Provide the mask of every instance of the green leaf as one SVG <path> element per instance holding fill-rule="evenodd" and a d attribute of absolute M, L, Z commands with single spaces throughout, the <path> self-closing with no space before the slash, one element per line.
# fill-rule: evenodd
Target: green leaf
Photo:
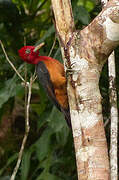
<path fill-rule="evenodd" d="M 52 129 L 48 127 L 48 128 L 45 129 L 41 137 L 40 138 L 35 144 L 37 156 L 39 160 L 40 161 L 44 159 L 48 154 L 49 150 L 50 152 L 51 139 L 52 138 L 50 138 L 53 133 Z"/>
<path fill-rule="evenodd" d="M 52 25 L 46 32 L 44 35 L 35 45 L 37 45 L 46 40 L 46 38 L 50 37 L 55 31 L 54 25 Z"/>
<path fill-rule="evenodd" d="M 10 157 L 7 162 L 5 166 L 1 169 L 0 170 L 0 177 L 2 175 L 6 168 L 16 160 L 18 156 L 18 153 L 14 153 L 16 154 L 12 154 L 14 155 Z"/>
<path fill-rule="evenodd" d="M 2 176 L 1 178 L 0 176 L 0 180 L 10 180 L 10 176 Z"/>
<path fill-rule="evenodd" d="M 55 132 L 61 131 L 62 128 L 67 126 L 66 121 L 63 115 L 63 113 L 62 113 L 54 106 L 52 109 L 52 111 L 48 119 L 49 125 L 54 131 Z"/>
<path fill-rule="evenodd" d="M 88 25 L 90 21 L 90 16 L 88 12 L 83 6 L 78 6 L 80 7 L 75 7 L 73 11 L 74 11 L 74 19 L 77 20 L 81 21 L 84 25 Z"/>
<path fill-rule="evenodd" d="M 7 102 L 9 99 L 10 98 L 18 94 L 23 88 L 22 86 L 17 84 L 18 77 L 15 75 L 14 74 L 13 78 L 10 79 L 6 81 L 4 86 L 0 91 L 0 108 L 1 108 L 3 104 Z"/>
<path fill-rule="evenodd" d="M 13 4 L 11 0 L 0 0 L 0 21 L 4 21 L 5 20 L 9 22 L 11 22 L 9 21 L 15 22 L 15 20 L 19 17 L 19 13 L 17 7 L 16 8 L 15 4 Z"/>
<path fill-rule="evenodd" d="M 58 59 L 62 64 L 62 59 L 60 47 L 59 47 L 55 53 L 53 57 L 54 59 Z"/>
<path fill-rule="evenodd" d="M 61 146 L 65 146 L 65 145 L 67 142 L 70 130 L 69 127 L 63 127 L 65 128 L 61 128 L 63 129 L 56 134 L 57 143 L 61 145 Z"/>
<path fill-rule="evenodd" d="M 88 11 L 89 12 L 93 10 L 95 6 L 96 1 L 92 2 L 93 1 L 87 1 L 86 4 L 86 6 L 85 6 Z"/>
<path fill-rule="evenodd" d="M 54 175 L 47 172 L 43 172 L 40 176 L 38 176 L 36 180 L 63 180 L 57 176 Z"/>
<path fill-rule="evenodd" d="M 88 12 L 92 11 L 95 6 L 97 2 L 96 0 L 77 0 L 77 6 L 81 6 L 85 7 L 88 11 Z"/>
<path fill-rule="evenodd" d="M 42 104 L 44 105 L 40 104 L 31 104 L 31 106 L 34 111 L 35 112 L 39 115 L 41 115 L 44 110 L 45 110 L 46 106 L 47 105 Z"/>
<path fill-rule="evenodd" d="M 23 180 L 27 179 L 30 167 L 31 160 L 31 156 L 34 150 L 34 149 L 33 145 L 32 148 L 31 148 L 26 152 L 25 152 L 22 160 L 21 171 L 21 180 Z"/>

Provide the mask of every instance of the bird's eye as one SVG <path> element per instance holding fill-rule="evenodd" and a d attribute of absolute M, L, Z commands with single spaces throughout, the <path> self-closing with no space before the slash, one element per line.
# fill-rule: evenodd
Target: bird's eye
<path fill-rule="evenodd" d="M 26 49 L 25 53 L 28 54 L 31 52 L 30 49 Z"/>

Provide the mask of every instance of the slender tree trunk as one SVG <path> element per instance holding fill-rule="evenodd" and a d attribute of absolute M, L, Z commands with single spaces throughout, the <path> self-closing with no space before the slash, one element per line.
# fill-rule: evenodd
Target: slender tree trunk
<path fill-rule="evenodd" d="M 110 180 L 109 169 L 109 164 L 107 148 L 103 122 L 101 102 L 101 97 L 99 89 L 99 80 L 101 71 L 103 66 L 109 55 L 112 51 L 119 43 L 119 26 L 118 22 L 119 16 L 118 12 L 119 10 L 119 1 L 111 1 L 95 19 L 85 28 L 80 32 L 75 30 L 74 22 L 72 12 L 70 0 L 52 0 L 52 4 L 55 17 L 56 27 L 61 47 L 68 84 L 67 84 L 70 108 L 71 119 L 75 150 L 76 154 L 77 169 L 78 175 L 78 180 L 88 180 L 86 179 L 95 180 Z M 112 25 L 114 27 L 112 30 Z M 114 32 L 116 29 L 116 34 Z"/>
<path fill-rule="evenodd" d="M 110 95 L 109 93 L 110 105 L 110 116 L 111 122 L 110 145 L 110 172 L 111 180 L 117 180 L 118 178 L 118 154 L 117 149 L 118 145 L 117 140 L 118 142 L 118 116 L 117 101 L 116 86 L 115 81 L 116 83 L 116 74 L 115 61 L 115 57 L 114 50 L 110 56 L 109 55 L 108 61 L 109 83 L 109 89 Z M 102 4 L 102 5 L 106 6 L 108 1 L 109 0 L 101 0 Z"/>
<path fill-rule="evenodd" d="M 111 110 L 110 108 L 111 123 L 110 144 L 110 160 L 111 176 L 111 180 L 118 180 L 118 148 L 117 150 L 118 146 L 118 117 L 117 100 L 116 87 L 115 83 L 116 81 L 115 64 L 115 60 L 114 51 L 109 57 L 109 61 L 108 65 L 109 71 L 109 83 L 110 99 L 110 104 Z"/>

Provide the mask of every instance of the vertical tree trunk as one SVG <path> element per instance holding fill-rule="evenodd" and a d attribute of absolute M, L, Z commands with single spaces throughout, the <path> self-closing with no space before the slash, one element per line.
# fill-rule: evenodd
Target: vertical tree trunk
<path fill-rule="evenodd" d="M 118 117 L 117 100 L 116 87 L 115 83 L 116 81 L 115 64 L 115 60 L 114 51 L 109 57 L 109 61 L 108 65 L 109 71 L 109 84 L 110 88 L 109 86 L 110 94 L 110 104 L 111 110 L 110 108 L 111 123 L 110 144 L 110 160 L 111 176 L 111 180 L 118 180 L 118 141 L 117 143 L 118 139 Z"/>
<path fill-rule="evenodd" d="M 109 93 L 110 105 L 110 113 L 111 125 L 110 142 L 110 175 L 112 180 L 117 180 L 118 178 L 118 151 L 117 149 L 118 145 L 117 140 L 118 142 L 118 116 L 117 101 L 116 86 L 115 81 L 116 83 L 116 74 L 115 61 L 115 57 L 114 50 L 110 56 L 109 55 L 108 61 L 109 83 L 109 89 L 110 95 Z M 102 4 L 102 5 L 106 6 L 108 1 L 109 0 L 101 0 Z"/>
<path fill-rule="evenodd" d="M 119 5 L 117 1 L 113 3 L 113 1 L 94 19 L 91 24 L 81 31 L 80 32 L 75 30 L 73 17 L 72 13 L 70 0 L 52 0 L 52 4 L 55 17 L 56 24 L 56 28 L 61 46 L 62 54 L 64 62 L 68 84 L 68 92 L 70 108 L 71 119 L 75 150 L 76 154 L 77 169 L 78 175 L 78 179 L 83 180 L 88 180 L 86 179 L 95 180 L 109 180 L 109 163 L 108 156 L 107 147 L 104 129 L 103 122 L 101 102 L 101 97 L 99 89 L 99 80 L 101 71 L 104 63 L 107 58 L 111 52 L 119 43 L 119 32 L 115 36 L 111 26 L 115 26 L 114 30 L 117 29 L 119 25 L 116 22 L 118 16 Z M 115 11 L 115 18 L 114 22 L 109 18 L 113 16 Z"/>

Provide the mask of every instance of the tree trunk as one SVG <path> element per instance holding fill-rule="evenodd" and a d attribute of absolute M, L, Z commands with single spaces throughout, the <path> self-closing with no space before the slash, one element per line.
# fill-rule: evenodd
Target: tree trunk
<path fill-rule="evenodd" d="M 114 50 L 109 57 L 108 60 L 108 66 L 109 82 L 109 89 L 110 109 L 111 128 L 110 133 L 110 176 L 112 180 L 117 180 L 118 178 L 118 146 L 118 114 L 117 103 L 116 80 L 116 74 L 115 61 L 115 57 Z M 106 6 L 108 0 L 101 0 L 102 4 L 102 5 Z"/>
<path fill-rule="evenodd" d="M 104 64 L 108 57 L 112 51 L 119 43 L 119 26 L 118 22 L 119 16 L 119 1 L 110 1 L 107 5 L 97 17 L 85 28 L 80 32 L 75 30 L 74 22 L 72 12 L 70 0 L 52 0 L 52 4 L 55 17 L 56 27 L 61 47 L 67 79 L 67 87 L 69 100 L 71 119 L 75 150 L 76 154 L 77 169 L 78 175 L 78 180 L 88 180 L 86 179 L 95 180 L 110 180 L 109 169 L 109 164 L 107 147 L 104 129 L 102 113 L 101 101 L 101 97 L 99 89 L 99 80 L 101 71 Z"/>
<path fill-rule="evenodd" d="M 118 180 L 118 116 L 117 101 L 116 84 L 115 85 L 116 79 L 115 64 L 115 60 L 114 51 L 109 57 L 109 59 L 108 59 L 110 63 L 108 63 L 109 73 L 109 84 L 110 100 L 110 113 L 111 125 L 110 142 L 110 165 L 111 171 L 110 169 L 111 179 L 114 180 Z"/>

